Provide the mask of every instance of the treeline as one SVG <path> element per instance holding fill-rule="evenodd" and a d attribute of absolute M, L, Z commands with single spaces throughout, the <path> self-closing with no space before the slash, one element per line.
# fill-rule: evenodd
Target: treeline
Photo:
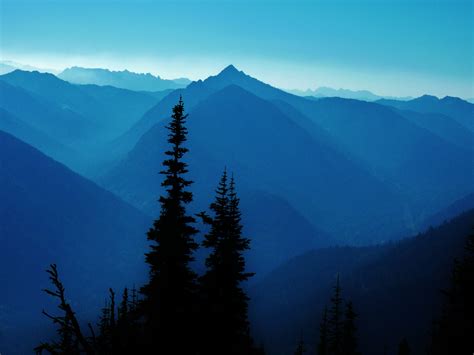
<path fill-rule="evenodd" d="M 319 335 L 319 340 L 314 350 L 306 346 L 301 338 L 294 353 L 296 355 L 301 355 L 306 353 L 310 354 L 325 355 L 359 355 L 358 346 L 356 320 L 357 316 L 352 301 L 344 301 L 343 297 L 338 274 L 333 290 L 333 294 L 330 300 L 330 307 L 325 306 L 320 324 Z"/>
<path fill-rule="evenodd" d="M 109 299 L 103 309 L 97 327 L 89 323 L 87 337 L 68 301 L 56 265 L 51 265 L 48 271 L 53 288 L 44 291 L 58 300 L 59 316 L 43 311 L 57 326 L 58 332 L 57 340 L 40 344 L 35 350 L 38 354 L 45 352 L 53 354 L 144 354 L 148 353 L 173 354 L 259 354 L 264 352 L 251 339 L 247 314 L 248 298 L 240 284 L 254 275 L 246 271 L 244 253 L 250 246 L 250 240 L 242 235 L 241 215 L 234 177 L 229 177 L 225 169 L 217 187 L 215 200 L 210 206 L 210 214 L 203 212 L 194 217 L 186 212 L 186 206 L 194 199 L 189 187 L 193 182 L 185 178 L 189 168 L 183 158 L 188 151 L 184 144 L 187 140 L 186 115 L 181 97 L 178 104 L 174 106 L 171 121 L 167 127 L 169 148 L 165 153 L 166 157 L 163 163 L 164 193 L 159 199 L 161 207 L 159 218 L 155 220 L 147 235 L 151 245 L 144 258 L 149 266 L 149 281 L 137 291 L 124 289 L 119 302 L 113 289 L 109 289 Z M 199 246 L 208 249 L 209 253 L 205 261 L 206 272 L 198 277 L 190 265 Z M 210 227 L 201 246 L 197 244 L 194 237 L 197 233 L 195 217 L 199 218 Z"/>
<path fill-rule="evenodd" d="M 451 277 L 451 286 L 445 290 L 440 290 L 444 296 L 444 304 L 440 315 L 434 318 L 429 345 L 425 344 L 425 350 L 419 355 L 444 355 L 448 354 L 465 355 L 470 355 L 474 353 L 474 344 L 472 340 L 474 333 L 474 232 L 466 238 L 464 255 L 459 259 L 455 259 Z M 306 345 L 303 339 L 300 339 L 294 352 L 295 355 L 311 354 L 324 355 L 361 355 L 358 344 L 357 327 L 357 317 L 352 301 L 344 301 L 338 275 L 329 305 L 324 308 L 319 330 L 319 339 L 314 346 Z M 395 355 L 413 355 L 418 353 L 413 352 L 408 339 L 404 338 L 399 341 Z M 380 354 L 388 355 L 388 351 L 386 347 L 380 350 Z M 395 293 L 392 297 L 398 297 Z"/>

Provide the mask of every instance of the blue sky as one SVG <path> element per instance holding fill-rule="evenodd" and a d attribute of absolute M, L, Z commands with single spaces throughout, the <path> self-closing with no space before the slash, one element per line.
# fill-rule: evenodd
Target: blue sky
<path fill-rule="evenodd" d="M 27 64 L 58 69 L 74 65 L 151 72 L 166 78 L 186 76 L 192 79 L 204 78 L 217 72 L 230 63 L 258 78 L 283 88 L 315 88 L 319 86 L 342 87 L 352 89 L 368 89 L 383 95 L 419 95 L 424 93 L 473 97 L 474 29 L 473 0 L 384 0 L 272 1 L 268 0 L 164 1 L 65 0 L 59 1 L 33 0 L 1 0 L 1 35 L 0 39 L 1 59 L 18 61 Z"/>

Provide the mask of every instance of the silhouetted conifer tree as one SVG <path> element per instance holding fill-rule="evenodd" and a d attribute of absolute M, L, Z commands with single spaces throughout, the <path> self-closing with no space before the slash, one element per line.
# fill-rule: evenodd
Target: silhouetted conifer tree
<path fill-rule="evenodd" d="M 449 290 L 445 291 L 446 300 L 441 318 L 435 326 L 433 332 L 431 350 L 431 354 L 435 355 L 446 354 L 470 354 L 474 353 L 474 343 L 473 339 L 474 331 L 474 233 L 467 238 L 465 249 L 465 254 L 461 260 L 455 260 L 451 278 L 451 286 Z"/>
<path fill-rule="evenodd" d="M 343 330 L 342 349 L 342 354 L 347 355 L 358 355 L 357 346 L 356 329 L 355 320 L 357 316 L 353 308 L 353 304 L 350 300 L 346 305 L 345 317 L 344 322 Z"/>
<path fill-rule="evenodd" d="M 126 321 L 128 319 L 129 303 L 128 289 L 126 288 L 125 287 L 122 296 L 122 298 L 118 312 L 118 320 L 122 322 Z"/>
<path fill-rule="evenodd" d="M 112 288 L 109 288 L 110 306 L 110 329 L 112 330 L 114 329 L 116 324 L 115 309 L 115 293 Z"/>
<path fill-rule="evenodd" d="M 399 345 L 398 350 L 398 355 L 410 355 L 411 353 L 409 345 L 407 339 L 403 338 L 405 339 L 402 339 Z"/>
<path fill-rule="evenodd" d="M 59 330 L 60 340 L 60 348 L 62 352 L 70 354 L 73 354 L 77 352 L 77 345 L 74 340 L 74 338 L 70 329 L 71 325 L 71 321 L 68 316 L 65 319 L 65 326 L 60 328 Z"/>
<path fill-rule="evenodd" d="M 65 288 L 60 280 L 56 264 L 51 264 L 47 272 L 55 290 L 44 289 L 44 291 L 49 295 L 59 300 L 58 308 L 63 313 L 58 316 L 53 316 L 43 310 L 43 314 L 52 320 L 54 324 L 58 325 L 59 342 L 55 342 L 43 343 L 34 349 L 37 354 L 42 354 L 43 350 L 53 354 L 73 354 L 85 353 L 89 355 L 95 354 L 95 350 L 83 334 L 74 312 L 70 304 L 66 301 L 65 292 Z"/>
<path fill-rule="evenodd" d="M 306 351 L 306 349 L 302 337 L 298 343 L 297 347 L 294 354 L 297 355 L 303 355 Z"/>
<path fill-rule="evenodd" d="M 134 285 L 131 291 L 131 300 L 129 310 L 130 313 L 135 313 L 137 310 L 139 302 L 137 290 L 136 289 Z"/>
<path fill-rule="evenodd" d="M 186 179 L 187 165 L 183 160 L 183 156 L 189 150 L 183 146 L 186 141 L 187 131 L 185 124 L 187 116 L 184 112 L 184 105 L 181 97 L 178 104 L 174 106 L 170 124 L 167 127 L 169 131 L 168 140 L 171 148 L 165 152 L 167 159 L 163 161 L 165 179 L 162 185 L 166 190 L 164 195 L 159 200 L 161 207 L 160 215 L 148 233 L 148 238 L 152 243 L 150 250 L 146 255 L 146 261 L 150 267 L 150 281 L 140 290 L 144 296 L 142 303 L 143 313 L 149 333 L 147 337 L 150 344 L 156 351 L 165 354 L 177 353 L 190 354 L 195 346 L 193 338 L 195 331 L 194 317 L 196 305 L 195 299 L 196 289 L 196 275 L 191 269 L 189 264 L 193 259 L 193 253 L 197 246 L 192 237 L 198 232 L 192 225 L 195 221 L 193 217 L 187 214 L 185 206 L 192 201 L 192 193 L 186 189 L 192 182 Z"/>
<path fill-rule="evenodd" d="M 317 354 L 320 355 L 328 355 L 328 313 L 327 306 L 326 306 L 323 312 L 322 320 L 320 324 L 319 342 L 317 348 Z"/>
<path fill-rule="evenodd" d="M 96 341 L 97 343 L 97 349 L 99 353 L 104 354 L 108 354 L 112 352 L 113 344 L 113 333 L 114 329 L 112 325 L 112 321 L 113 307 L 111 300 L 111 295 L 109 289 L 109 299 L 106 300 L 104 306 L 101 310 L 101 315 L 99 319 L 99 333 Z"/>
<path fill-rule="evenodd" d="M 138 322 L 136 321 L 137 315 L 134 311 L 132 304 L 129 298 L 128 288 L 124 288 L 122 295 L 122 298 L 117 310 L 118 316 L 114 330 L 113 328 L 112 347 L 113 353 L 129 353 L 131 354 L 138 351 L 137 345 L 139 342 L 139 331 Z"/>
<path fill-rule="evenodd" d="M 224 171 L 216 192 L 216 197 L 210 208 L 214 214 L 212 218 L 204 213 L 200 215 L 205 223 L 211 224 L 210 232 L 205 235 L 203 246 L 212 250 L 206 260 L 207 271 L 200 279 L 204 313 L 203 318 L 205 332 L 202 338 L 204 353 L 209 354 L 248 354 L 254 351 L 249 332 L 249 325 L 247 317 L 248 299 L 240 284 L 254 274 L 245 272 L 245 261 L 243 252 L 249 248 L 249 239 L 242 236 L 241 213 L 239 207 L 239 201 L 235 189 L 235 183 L 232 177 L 228 186 L 226 170 Z"/>
<path fill-rule="evenodd" d="M 343 317 L 341 289 L 338 274 L 333 294 L 331 298 L 331 307 L 329 311 L 329 318 L 328 322 L 329 326 L 328 331 L 328 348 L 329 354 L 334 355 L 338 355 L 342 354 L 342 347 L 343 325 Z"/>
<path fill-rule="evenodd" d="M 102 309 L 101 311 L 101 315 L 99 319 L 99 337 L 102 338 L 108 337 L 108 335 L 110 328 L 110 307 L 107 300 L 106 302 L 105 300 L 105 305 Z"/>

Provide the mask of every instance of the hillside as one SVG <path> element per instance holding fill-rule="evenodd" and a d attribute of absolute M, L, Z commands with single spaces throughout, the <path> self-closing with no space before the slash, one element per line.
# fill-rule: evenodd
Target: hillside
<path fill-rule="evenodd" d="M 403 196 L 408 208 L 408 213 L 414 226 L 431 214 L 471 192 L 474 175 L 472 151 L 455 145 L 404 117 L 395 110 L 379 104 L 338 98 L 328 98 L 315 101 L 306 100 L 295 103 L 295 107 L 325 130 L 345 151 L 349 151 L 376 176 L 390 185 Z"/>
<path fill-rule="evenodd" d="M 197 210 L 208 206 L 208 199 L 224 166 L 235 173 L 241 191 L 261 190 L 284 199 L 312 224 L 340 240 L 362 243 L 366 242 L 376 235 L 376 231 L 393 231 L 400 226 L 402 206 L 392 192 L 365 171 L 329 146 L 314 139 L 311 135 L 272 104 L 234 85 L 217 92 L 191 109 L 188 122 L 189 132 L 189 153 L 190 175 L 195 184 Z M 152 211 L 158 207 L 155 201 L 160 191 L 160 178 L 156 173 L 160 168 L 163 157 L 166 120 L 162 121 L 146 133 L 124 160 L 113 169 L 101 180 L 101 184 L 136 206 L 146 211 Z M 298 228 L 298 223 L 287 220 L 288 224 Z M 288 242 L 293 236 L 287 235 Z M 269 208 L 262 205 L 261 210 Z M 255 227 L 250 225 L 249 232 Z"/>
<path fill-rule="evenodd" d="M 51 263 L 57 263 L 66 284 L 68 295 L 73 300 L 81 300 L 78 310 L 82 315 L 96 312 L 102 304 L 104 295 L 108 287 L 125 287 L 127 283 L 143 279 L 145 272 L 142 253 L 145 247 L 145 233 L 151 219 L 114 196 L 28 145 L 0 130 L 0 151 L 9 153 L 0 155 L 0 242 L 0 278 L 5 291 L 0 296 L 0 343 L 5 353 L 24 353 L 31 350 L 32 341 L 38 341 L 43 333 L 51 331 L 48 323 L 40 314 L 42 308 L 54 306 L 41 289 L 49 285 L 44 269 Z M 26 341 L 20 340 L 30 331 Z"/>
<path fill-rule="evenodd" d="M 385 347 L 389 354 L 395 354 L 400 339 L 407 337 L 413 348 L 413 353 L 422 353 L 429 337 L 432 322 L 441 312 L 442 295 L 441 290 L 449 286 L 449 278 L 455 257 L 462 255 L 465 239 L 472 231 L 474 224 L 474 210 L 470 210 L 446 223 L 419 235 L 393 244 L 367 248 L 344 247 L 315 250 L 294 258 L 277 269 L 250 290 L 252 323 L 258 339 L 263 343 L 269 354 L 290 354 L 301 335 L 312 350 L 317 342 L 322 310 L 329 302 L 336 275 L 340 274 L 343 297 L 352 300 L 359 317 L 357 322 L 362 353 L 369 355 L 382 354 Z"/>
<path fill-rule="evenodd" d="M 84 121 L 92 122 L 95 128 L 88 131 L 89 135 L 93 135 L 94 140 L 112 139 L 121 134 L 128 129 L 151 107 L 158 101 L 157 94 L 151 94 L 144 92 L 137 92 L 108 86 L 86 85 L 74 85 L 48 73 L 31 72 L 16 70 L 16 71 L 0 76 L 0 80 L 11 85 L 24 90 L 31 95 L 43 101 L 46 106 L 53 106 L 65 111 L 71 112 L 82 117 Z M 67 127 L 74 132 L 75 126 L 71 124 Z"/>

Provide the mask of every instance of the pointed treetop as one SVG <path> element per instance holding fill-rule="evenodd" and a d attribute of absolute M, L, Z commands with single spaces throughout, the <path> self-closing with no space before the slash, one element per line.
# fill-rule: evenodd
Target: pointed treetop
<path fill-rule="evenodd" d="M 235 194 L 235 184 L 234 173 L 232 172 L 229 185 L 229 189 L 231 194 Z"/>

